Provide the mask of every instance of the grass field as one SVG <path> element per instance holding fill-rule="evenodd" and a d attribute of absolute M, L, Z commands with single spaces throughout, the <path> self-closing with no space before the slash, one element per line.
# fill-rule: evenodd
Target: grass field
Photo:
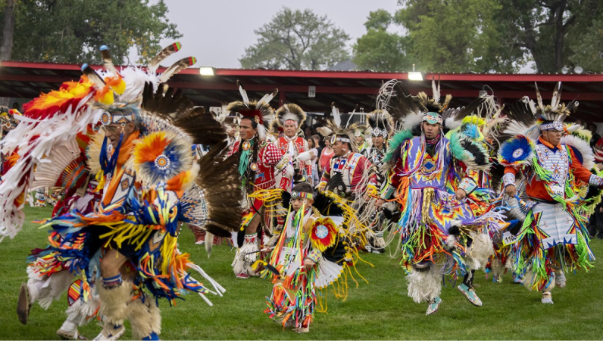
<path fill-rule="evenodd" d="M 332 295 L 328 296 L 328 314 L 317 313 L 309 334 L 299 334 L 283 329 L 263 314 L 265 296 L 270 295 L 271 285 L 268 280 L 260 279 L 238 280 L 233 276 L 230 265 L 234 255 L 226 246 L 215 246 L 212 258 L 208 259 L 203 248 L 193 244 L 193 235 L 186 229 L 181 235 L 180 250 L 186 252 L 227 290 L 224 297 L 210 297 L 215 306 L 209 308 L 200 297 L 191 295 L 171 308 L 166 301 L 160 303 L 163 319 L 161 337 L 166 340 L 603 340 L 603 309 L 602 240 L 592 239 L 592 248 L 598 260 L 588 273 L 581 271 L 567 276 L 568 282 L 566 289 L 555 289 L 553 293 L 554 305 L 540 304 L 540 294 L 528 291 L 522 286 L 512 284 L 511 274 L 506 275 L 503 283 L 493 283 L 477 272 L 476 288 L 485 306 L 479 308 L 473 307 L 449 282 L 441 295 L 443 303 L 437 314 L 425 317 L 426 304 L 414 304 L 407 296 L 403 272 L 397 264 L 397 260 L 385 255 L 363 255 L 364 259 L 374 264 L 374 268 L 362 264 L 358 269 L 370 284 L 361 283 L 358 288 L 351 288 L 347 302 L 338 302 Z M 64 320 L 67 303 L 65 296 L 45 311 L 36 304 L 32 309 L 28 326 L 18 323 L 16 312 L 17 297 L 20 284 L 28 279 L 25 272 L 27 254 L 32 248 L 46 246 L 46 231 L 37 229 L 37 224 L 28 223 L 14 240 L 5 239 L 0 246 L 0 340 L 57 340 L 56 331 Z M 27 222 L 49 217 L 51 208 L 26 208 Z M 92 338 L 101 330 L 97 324 L 92 323 L 80 330 L 86 337 Z M 131 339 L 128 331 L 123 339 Z"/>

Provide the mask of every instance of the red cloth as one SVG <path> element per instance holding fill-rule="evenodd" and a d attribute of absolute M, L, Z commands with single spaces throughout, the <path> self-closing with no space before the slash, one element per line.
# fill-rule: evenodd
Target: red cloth
<path fill-rule="evenodd" d="M 319 162 L 320 169 L 323 170 L 329 166 L 331 158 L 335 155 L 334 154 L 333 148 L 330 153 L 327 153 L 327 148 L 324 148 L 321 154 Z"/>
<path fill-rule="evenodd" d="M 294 147 L 298 155 L 308 150 L 306 142 L 304 138 L 300 137 L 296 137 L 293 141 L 294 143 Z M 285 137 L 280 137 L 276 142 L 277 147 L 282 151 L 282 155 L 287 154 L 289 149 L 289 140 Z M 308 177 L 312 176 L 312 165 L 305 165 L 304 168 Z"/>
<path fill-rule="evenodd" d="M 362 180 L 365 170 L 369 168 L 371 165 L 370 161 L 365 157 L 357 153 L 350 153 L 345 164 L 344 168 L 350 168 L 350 163 L 355 157 L 355 155 L 359 155 L 359 159 L 355 166 L 350 184 L 351 191 L 356 191 Z M 324 170 L 321 180 L 321 182 L 328 182 L 332 175 L 332 169 L 336 161 L 340 159 L 336 157 L 332 159 L 328 165 Z M 377 176 L 373 173 L 368 180 L 367 185 L 377 186 Z"/>
<path fill-rule="evenodd" d="M 284 155 L 281 152 L 273 143 L 267 141 L 262 143 L 256 159 L 258 169 L 255 172 L 255 179 L 251 180 L 255 187 L 259 189 L 273 189 L 275 186 L 275 172 L 282 172 L 274 169 Z M 231 154 L 238 152 L 241 145 L 241 141 L 237 141 L 233 146 Z"/>

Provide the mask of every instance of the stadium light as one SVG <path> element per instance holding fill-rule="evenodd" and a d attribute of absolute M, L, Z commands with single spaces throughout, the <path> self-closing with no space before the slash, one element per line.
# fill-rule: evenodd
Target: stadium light
<path fill-rule="evenodd" d="M 215 74 L 215 69 L 212 67 L 200 67 L 199 70 L 200 75 L 203 76 L 214 76 Z"/>
<path fill-rule="evenodd" d="M 413 71 L 408 73 L 408 80 L 415 81 L 422 81 L 424 80 L 423 73 L 421 72 L 417 72 Z"/>

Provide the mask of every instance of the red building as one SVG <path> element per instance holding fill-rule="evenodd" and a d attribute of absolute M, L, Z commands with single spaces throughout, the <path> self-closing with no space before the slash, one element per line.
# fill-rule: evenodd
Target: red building
<path fill-rule="evenodd" d="M 344 71 L 251 70 L 245 69 L 214 69 L 214 76 L 200 76 L 198 68 L 190 68 L 173 77 L 170 81 L 170 85 L 181 89 L 197 105 L 208 107 L 217 106 L 240 98 L 236 85 L 237 79 L 242 82 L 251 98 L 258 98 L 278 87 L 279 95 L 274 101 L 274 108 L 285 102 L 292 102 L 298 104 L 305 110 L 311 112 L 329 112 L 332 101 L 336 103 L 342 112 L 352 111 L 357 105 L 367 113 L 375 108 L 375 95 L 383 82 L 395 78 L 405 81 L 412 94 L 421 91 L 431 94 L 431 81 L 433 77 L 441 81 L 441 95 L 449 94 L 453 96 L 452 106 L 461 106 L 478 96 L 480 91 L 485 89 L 495 95 L 500 104 L 515 101 L 524 96 L 535 97 L 535 81 L 545 101 L 550 99 L 556 82 L 563 82 L 562 101 L 578 100 L 580 104 L 578 112 L 575 117 L 589 122 L 602 123 L 603 105 L 603 74 L 426 74 L 423 81 L 409 81 L 407 73 L 395 73 Z M 23 62 L 3 61 L 0 65 L 0 97 L 23 98 L 31 98 L 56 88 L 64 81 L 79 79 L 81 66 L 73 64 Z M 309 91 L 314 87 L 314 97 L 310 97 Z"/>

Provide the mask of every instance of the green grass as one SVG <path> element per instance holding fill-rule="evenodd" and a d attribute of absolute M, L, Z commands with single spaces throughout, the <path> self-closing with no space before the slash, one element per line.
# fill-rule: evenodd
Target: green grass
<path fill-rule="evenodd" d="M 212 257 L 208 260 L 204 249 L 194 245 L 191 232 L 186 230 L 181 234 L 180 250 L 191 253 L 193 259 L 228 290 L 223 297 L 210 296 L 214 306 L 209 308 L 200 297 L 189 295 L 174 308 L 162 301 L 160 305 L 163 315 L 162 338 L 168 340 L 493 340 L 603 340 L 602 240 L 592 240 L 592 247 L 597 259 L 595 266 L 587 273 L 583 271 L 568 275 L 568 283 L 566 289 L 555 289 L 553 293 L 554 305 L 540 304 L 540 294 L 511 283 L 511 275 L 506 275 L 503 283 L 497 284 L 485 279 L 482 272 L 476 278 L 477 292 L 484 303 L 484 307 L 474 308 L 450 283 L 442 292 L 443 304 L 436 315 L 425 317 L 426 304 L 415 304 L 406 295 L 406 285 L 403 272 L 397 264 L 397 260 L 384 255 L 363 255 L 364 259 L 374 264 L 374 268 L 361 264 L 358 271 L 369 280 L 369 284 L 361 283 L 358 288 L 351 288 L 348 300 L 340 303 L 330 294 L 328 314 L 317 313 L 309 334 L 299 334 L 283 329 L 264 314 L 264 298 L 270 294 L 271 283 L 264 279 L 237 280 L 233 275 L 230 266 L 234 253 L 225 246 L 215 246 Z M 19 287 L 27 278 L 25 271 L 27 255 L 32 248 L 46 246 L 46 230 L 38 230 L 36 224 L 28 223 L 14 240 L 5 239 L 0 246 L 0 339 L 13 340 L 46 340 L 57 339 L 56 331 L 64 320 L 67 303 L 65 296 L 45 311 L 36 304 L 32 309 L 28 326 L 19 324 L 16 314 L 16 305 Z M 49 217 L 50 208 L 26 208 L 27 222 Z M 101 330 L 97 324 L 92 323 L 80 330 L 85 336 L 92 338 Z M 123 340 L 131 337 L 128 331 Z"/>

